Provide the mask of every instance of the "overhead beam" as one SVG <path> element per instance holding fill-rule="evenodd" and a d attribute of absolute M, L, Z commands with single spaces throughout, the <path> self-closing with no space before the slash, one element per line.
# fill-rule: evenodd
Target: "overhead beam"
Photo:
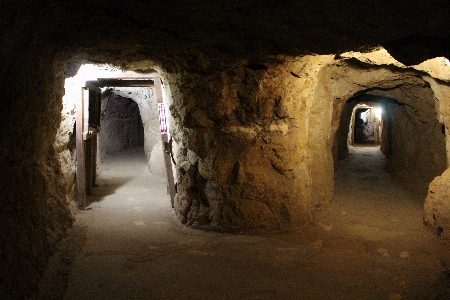
<path fill-rule="evenodd" d="M 104 87 L 154 87 L 154 80 L 152 79 L 129 79 L 119 78 L 121 79 L 115 78 L 99 78 L 95 81 L 90 81 L 92 84 L 96 86 L 101 88 Z"/>

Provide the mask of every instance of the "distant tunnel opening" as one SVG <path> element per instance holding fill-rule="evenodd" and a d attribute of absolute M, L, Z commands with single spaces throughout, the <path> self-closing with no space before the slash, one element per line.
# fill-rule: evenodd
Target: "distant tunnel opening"
<path fill-rule="evenodd" d="M 141 152 L 144 153 L 144 129 L 138 105 L 134 100 L 120 96 L 114 93 L 109 93 L 103 96 L 100 121 L 101 129 L 99 136 L 99 149 L 100 159 L 104 159 L 109 155 L 126 150 L 134 148 L 141 148 Z"/>
<path fill-rule="evenodd" d="M 381 141 L 382 125 L 381 118 L 381 114 L 376 112 L 381 112 L 381 109 L 378 105 L 376 106 L 365 104 L 359 104 L 354 108 L 349 128 L 349 132 L 348 141 L 349 145 L 374 146 L 379 145 Z"/>
<path fill-rule="evenodd" d="M 350 146 L 360 147 L 367 146 L 379 146 L 386 159 L 385 170 L 390 173 L 393 180 L 408 190 L 418 194 L 425 199 L 430 182 L 444 171 L 447 166 L 441 162 L 446 162 L 445 135 L 442 131 L 442 126 L 436 118 L 436 113 L 433 103 L 433 93 L 429 87 L 405 87 L 402 97 L 395 98 L 388 96 L 393 93 L 380 91 L 375 93 L 379 95 L 365 94 L 357 95 L 349 99 L 345 104 L 342 111 L 340 122 L 335 138 L 335 170 L 340 165 L 336 162 L 347 158 Z M 381 115 L 377 116 L 377 110 L 383 111 Z"/>

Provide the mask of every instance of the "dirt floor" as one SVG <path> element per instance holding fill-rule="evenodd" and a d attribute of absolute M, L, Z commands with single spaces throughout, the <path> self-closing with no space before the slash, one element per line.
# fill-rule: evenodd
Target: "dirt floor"
<path fill-rule="evenodd" d="M 351 148 L 349 158 L 340 162 L 336 176 L 336 200 L 316 213 L 316 225 L 311 225 L 296 233 L 259 236 L 226 234 L 185 228 L 176 220 L 167 195 L 165 180 L 149 173 L 141 148 L 122 152 L 102 162 L 98 183 L 89 210 L 79 212 L 74 226 L 51 261 L 41 285 L 40 299 L 391 299 L 450 299 L 450 243 L 429 232 L 422 224 L 423 199 L 418 199 L 394 184 L 383 170 L 385 160 L 378 147 Z"/>

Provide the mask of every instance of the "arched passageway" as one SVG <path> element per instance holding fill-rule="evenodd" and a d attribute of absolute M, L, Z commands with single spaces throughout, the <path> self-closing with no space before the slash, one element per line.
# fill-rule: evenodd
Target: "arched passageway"
<path fill-rule="evenodd" d="M 406 109 L 410 103 L 408 97 L 398 99 L 363 93 L 350 98 L 343 106 L 340 121 L 335 137 L 335 187 L 334 202 L 330 205 L 337 211 L 328 213 L 334 217 L 325 222 L 337 222 L 347 234 L 363 237 L 368 240 L 397 240 L 399 235 L 410 235 L 409 239 L 419 232 L 424 239 L 425 233 L 423 226 L 423 206 L 428 186 L 433 178 L 441 174 L 444 168 L 442 164 L 429 158 L 435 156 L 445 159 L 445 140 L 440 130 L 440 126 L 435 117 L 435 112 L 433 106 L 421 106 L 418 102 L 415 107 L 420 107 L 415 113 L 423 118 L 421 124 L 416 124 Z M 372 120 L 379 127 L 379 141 L 364 141 L 364 137 L 359 137 L 363 142 L 357 143 L 352 137 L 356 138 L 356 119 L 362 117 L 361 122 L 366 124 Z M 418 137 L 425 131 L 439 140 L 423 143 Z M 380 116 L 375 116 L 375 108 L 379 108 L 383 111 Z M 416 93 L 415 98 L 427 97 L 422 94 Z M 416 177 L 415 172 L 421 173 L 421 177 Z M 399 173 L 403 174 L 407 178 L 401 178 Z M 413 243 L 420 244 L 420 238 Z M 368 115 L 372 110 L 372 118 Z"/>
<path fill-rule="evenodd" d="M 142 147 L 143 152 L 144 140 L 144 129 L 140 111 L 137 103 L 130 98 L 125 98 L 110 91 L 109 95 L 103 95 L 100 122 L 101 132 L 100 130 L 99 137 L 98 150 L 100 154 L 100 160 L 108 155 L 125 150 L 129 148 L 133 148 Z"/>
<path fill-rule="evenodd" d="M 96 186 L 92 190 L 92 196 L 88 197 L 90 205 L 98 206 L 113 205 L 115 198 L 110 196 L 117 193 L 121 194 L 139 191 L 150 193 L 149 188 L 160 190 L 164 193 L 166 189 L 166 176 L 162 154 L 162 148 L 158 147 L 146 151 L 145 144 L 150 144 L 150 140 L 157 140 L 160 136 L 155 132 L 156 137 L 150 136 L 148 128 L 145 132 L 140 109 L 139 105 L 134 99 L 121 96 L 116 93 L 138 97 L 137 102 L 143 99 L 139 98 L 140 93 L 125 92 L 112 88 L 107 90 L 102 94 L 101 127 L 98 145 L 99 159 Z M 155 199 L 149 196 L 141 197 L 140 202 L 150 207 L 154 206 Z M 144 119 L 148 121 L 148 112 L 144 109 Z M 150 157 L 146 157 L 146 152 L 150 153 Z M 130 196 L 125 198 L 134 198 Z"/>
<path fill-rule="evenodd" d="M 429 88 L 417 89 L 404 86 L 402 94 L 397 94 L 398 99 L 387 97 L 390 93 L 374 92 L 381 95 L 362 94 L 351 98 L 343 105 L 340 122 L 335 137 L 334 146 L 335 168 L 339 166 L 338 161 L 347 158 L 349 145 L 357 146 L 378 145 L 381 151 L 387 158 L 385 170 L 391 174 L 393 180 L 409 190 L 419 194 L 425 199 L 429 184 L 435 177 L 440 175 L 445 170 L 445 166 L 442 162 L 446 160 L 445 137 L 441 126 L 436 117 L 436 111 L 429 99 L 433 99 L 433 94 Z M 373 140 L 368 140 L 366 131 L 368 122 L 373 122 L 372 131 L 376 136 Z M 371 115 L 367 120 L 360 119 L 360 124 L 356 125 L 358 117 L 355 113 L 364 113 L 363 119 L 371 111 Z M 356 139 L 357 133 L 357 126 L 360 126 L 359 133 L 362 143 L 356 143 L 352 138 Z M 383 112 L 380 116 L 375 116 L 376 107 Z"/>

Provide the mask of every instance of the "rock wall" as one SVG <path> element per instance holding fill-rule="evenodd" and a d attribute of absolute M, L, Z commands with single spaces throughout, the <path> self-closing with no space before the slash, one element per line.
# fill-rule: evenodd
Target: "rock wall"
<path fill-rule="evenodd" d="M 181 123 L 177 128 L 184 128 L 184 135 L 177 134 L 176 130 L 172 133 L 177 149 L 177 194 L 175 200 L 175 209 L 182 222 L 193 226 L 206 227 L 236 231 L 270 229 L 285 230 L 302 225 L 311 220 L 312 204 L 309 187 L 305 153 L 308 130 L 305 120 L 315 84 L 314 75 L 320 67 L 321 57 L 308 57 L 303 59 L 285 58 L 278 58 L 257 65 L 249 63 L 229 71 L 215 74 L 200 80 L 200 84 L 181 90 L 183 102 L 176 108 L 172 106 L 172 115 L 177 116 Z M 311 73 L 303 79 L 297 74 Z"/>
<path fill-rule="evenodd" d="M 115 94 L 110 94 L 105 97 L 102 97 L 102 103 L 100 123 L 101 129 L 99 135 L 99 145 L 100 159 L 103 158 L 109 154 L 122 151 L 129 148 L 143 146 L 144 142 L 144 130 L 138 106 L 138 104 L 131 99 L 122 97 Z"/>
<path fill-rule="evenodd" d="M 2 87 L 0 91 L 2 123 L 0 133 L 2 144 L 0 148 L 0 208 L 0 299 L 20 299 L 33 296 L 37 289 L 38 282 L 49 256 L 54 249 L 55 244 L 72 222 L 68 206 L 68 198 L 71 194 L 67 184 L 65 174 L 58 160 L 58 156 L 68 157 L 66 149 L 62 144 L 55 144 L 55 138 L 60 124 L 64 86 L 64 64 L 60 64 L 61 58 L 41 42 L 41 36 L 37 32 L 26 40 L 19 41 L 9 40 L 9 47 L 1 52 L 0 83 Z M 32 23 L 24 28 L 17 28 L 16 34 L 25 34 L 26 28 L 35 27 Z"/>
<path fill-rule="evenodd" d="M 338 160 L 345 159 L 348 155 L 348 142 L 349 128 L 351 120 L 353 109 L 358 102 L 347 101 L 343 107 L 340 115 L 340 119 L 339 123 L 334 139 L 332 152 L 334 165 L 336 168 Z"/>
<path fill-rule="evenodd" d="M 441 174 L 446 168 L 445 134 L 442 130 L 442 124 L 439 123 L 435 106 L 435 97 L 429 85 L 425 81 L 412 85 L 402 85 L 392 90 L 381 92 L 392 98 L 397 99 L 400 103 L 387 102 L 384 106 L 386 112 L 385 133 L 388 144 L 384 147 L 384 152 L 388 161 L 386 167 L 387 171 L 391 173 L 393 179 L 401 184 L 406 188 L 420 195 L 425 198 L 430 182 L 437 176 Z"/>
<path fill-rule="evenodd" d="M 71 212 L 73 218 L 76 214 L 77 210 L 78 210 L 74 192 L 75 190 L 76 162 L 75 117 L 75 101 L 74 97 L 79 93 L 79 82 L 75 78 L 71 77 L 65 79 L 65 87 L 64 85 L 65 94 L 62 99 L 61 122 L 56 134 L 55 142 L 53 146 L 55 150 L 57 158 L 60 164 L 62 178 L 63 180 L 66 198 L 69 204 L 68 206 Z"/>
<path fill-rule="evenodd" d="M 441 130 L 445 131 L 446 143 L 446 160 L 441 162 L 442 168 L 448 168 L 442 175 L 435 178 L 430 185 L 427 197 L 424 206 L 424 222 L 440 235 L 444 237 L 450 238 L 450 198 L 448 194 L 449 175 L 450 149 L 449 120 L 450 122 L 450 85 L 446 82 L 428 77 L 423 78 L 430 84 L 436 98 L 436 105 L 439 109 L 439 120 L 446 126 Z"/>
<path fill-rule="evenodd" d="M 450 178 L 450 169 L 447 169 L 442 175 L 435 178 L 430 185 L 428 195 L 424 207 L 425 210 L 424 219 L 425 224 L 429 225 L 437 234 L 445 238 L 450 239 L 450 196 L 449 192 L 450 190 L 449 186 Z"/>

